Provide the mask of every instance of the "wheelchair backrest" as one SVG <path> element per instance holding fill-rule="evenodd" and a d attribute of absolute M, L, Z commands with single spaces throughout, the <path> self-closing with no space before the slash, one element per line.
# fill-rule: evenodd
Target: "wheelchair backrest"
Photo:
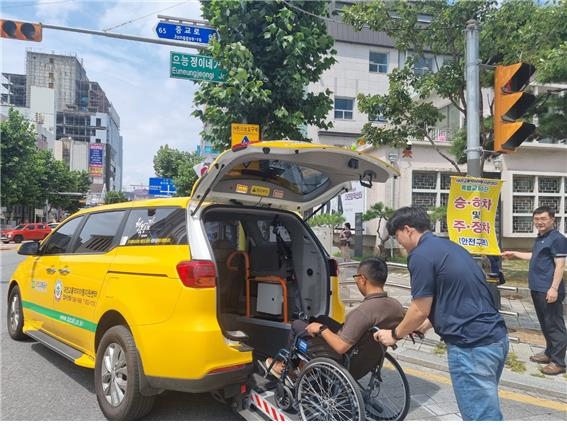
<path fill-rule="evenodd" d="M 372 336 L 372 332 L 367 332 L 361 339 L 346 355 L 346 364 L 345 365 L 353 377 L 358 380 L 375 368 L 382 360 L 384 356 L 386 348 L 380 343 L 375 341 Z"/>

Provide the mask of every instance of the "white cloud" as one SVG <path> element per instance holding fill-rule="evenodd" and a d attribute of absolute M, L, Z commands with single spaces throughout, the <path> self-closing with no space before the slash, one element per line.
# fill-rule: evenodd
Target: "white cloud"
<path fill-rule="evenodd" d="M 151 44 L 58 30 L 44 29 L 42 43 L 34 43 L 2 39 L 2 72 L 25 73 L 26 48 L 46 53 L 71 54 L 81 60 L 90 80 L 98 82 L 115 108 L 120 117 L 124 156 L 123 189 L 130 190 L 129 184 L 147 184 L 149 177 L 153 176 L 153 157 L 162 144 L 186 151 L 193 151 L 199 143 L 202 123 L 190 115 L 193 110 L 193 97 L 197 85 L 188 80 L 170 79 L 169 74 L 169 51 L 179 51 L 179 47 Z M 196 1 L 159 1 L 125 0 L 117 1 L 73 0 L 44 0 L 36 2 L 35 6 L 19 7 L 24 3 L 20 1 L 3 1 L 3 15 L 19 20 L 88 29 L 100 31 L 125 23 L 110 32 L 157 39 L 155 28 L 158 14 L 190 19 L 200 19 L 200 3 Z M 193 49 L 187 53 L 196 53 Z"/>

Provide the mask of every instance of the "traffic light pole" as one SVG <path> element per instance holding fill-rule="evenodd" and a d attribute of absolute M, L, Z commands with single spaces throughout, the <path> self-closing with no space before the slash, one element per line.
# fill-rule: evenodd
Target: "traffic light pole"
<path fill-rule="evenodd" d="M 467 175 L 474 177 L 482 177 L 481 172 L 480 161 L 482 149 L 480 145 L 480 136 L 479 85 L 479 34 L 476 20 L 468 20 L 466 30 L 466 91 L 466 104 L 467 156 Z"/>
<path fill-rule="evenodd" d="M 100 31 L 62 26 L 46 24 L 41 24 L 42 28 L 75 32 L 120 39 L 149 43 L 167 45 L 188 48 L 199 49 L 203 49 L 203 45 L 198 43 L 178 42 L 159 39 L 154 39 L 142 37 L 126 35 Z"/>

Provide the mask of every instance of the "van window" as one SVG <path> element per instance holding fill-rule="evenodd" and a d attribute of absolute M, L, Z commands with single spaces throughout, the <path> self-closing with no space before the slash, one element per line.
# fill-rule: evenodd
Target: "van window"
<path fill-rule="evenodd" d="M 78 239 L 75 244 L 76 248 L 73 252 L 80 253 L 102 253 L 111 250 L 116 244 L 114 242 L 120 225 L 126 211 L 108 211 L 110 212 L 94 213 L 89 215 L 85 224 L 79 235 Z"/>
<path fill-rule="evenodd" d="M 70 243 L 73 235 L 79 226 L 83 217 L 77 217 L 67 222 L 54 232 L 52 232 L 42 246 L 41 250 L 42 254 L 58 254 L 70 252 Z"/>
<path fill-rule="evenodd" d="M 173 207 L 164 207 L 160 208 L 153 208 L 133 209 L 130 213 L 120 240 L 120 245 L 132 246 L 149 245 L 175 245 L 187 243 L 186 219 L 186 212 L 183 208 Z"/>
<path fill-rule="evenodd" d="M 325 185 L 329 181 L 329 177 L 318 170 L 295 164 L 291 162 L 279 160 L 259 160 L 244 162 L 236 166 L 227 173 L 227 179 L 237 179 L 245 184 L 247 180 L 255 180 L 262 179 L 262 181 L 269 182 L 287 189 L 292 193 L 304 196 L 309 194 Z"/>

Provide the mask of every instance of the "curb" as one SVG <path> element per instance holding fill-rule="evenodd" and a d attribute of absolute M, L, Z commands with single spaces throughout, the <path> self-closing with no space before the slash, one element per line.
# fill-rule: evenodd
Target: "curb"
<path fill-rule="evenodd" d="M 550 397 L 562 402 L 567 403 L 567 380 L 552 380 L 547 377 L 539 377 L 527 375 L 528 371 L 523 374 L 519 374 L 511 371 L 505 368 L 500 381 L 500 388 L 504 387 L 516 390 L 520 390 L 527 393 L 531 393 L 537 396 L 545 396 Z M 446 354 L 442 356 L 417 350 L 412 348 L 404 347 L 403 352 L 393 354 L 400 361 L 448 373 L 447 359 Z"/>

